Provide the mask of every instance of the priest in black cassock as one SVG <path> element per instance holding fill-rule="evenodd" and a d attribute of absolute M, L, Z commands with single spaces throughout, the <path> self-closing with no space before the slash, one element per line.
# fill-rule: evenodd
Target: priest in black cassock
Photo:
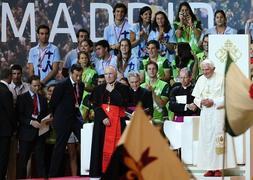
<path fill-rule="evenodd" d="M 95 114 L 94 121 L 94 126 L 92 140 L 91 158 L 90 167 L 90 177 L 95 178 L 100 178 L 105 171 L 108 165 L 112 154 L 115 149 L 119 139 L 126 125 L 125 120 L 125 109 L 128 104 L 129 98 L 129 89 L 127 86 L 120 83 L 116 81 L 117 75 L 117 70 L 113 66 L 109 66 L 105 68 L 105 76 L 106 84 L 102 84 L 95 88 L 91 96 L 91 102 L 92 102 Z"/>
<path fill-rule="evenodd" d="M 143 109 L 147 116 L 151 119 L 153 115 L 153 103 L 152 92 L 147 90 L 147 89 L 140 87 L 140 76 L 138 72 L 130 72 L 128 75 L 128 80 L 130 87 L 130 91 L 129 104 L 127 110 L 128 113 L 131 113 L 136 110 L 135 109 L 137 104 L 140 103 Z"/>
<path fill-rule="evenodd" d="M 191 95 L 193 90 L 194 86 L 191 82 L 192 78 L 191 71 L 186 68 L 182 68 L 180 71 L 179 79 L 180 78 L 181 85 L 175 86 L 171 91 L 169 103 L 169 108 L 173 113 L 174 111 L 174 119 L 172 120 L 179 122 L 183 122 L 183 118 L 184 116 L 188 116 L 199 115 L 200 112 L 199 111 L 198 107 L 193 103 L 194 97 Z"/>

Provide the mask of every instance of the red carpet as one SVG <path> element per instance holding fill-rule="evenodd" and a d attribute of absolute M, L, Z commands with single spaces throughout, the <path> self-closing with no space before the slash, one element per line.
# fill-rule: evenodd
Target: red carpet
<path fill-rule="evenodd" d="M 48 180 L 89 180 L 90 178 L 89 177 L 85 177 L 73 176 L 70 176 L 66 177 L 62 177 L 52 178 L 48 178 Z M 30 179 L 25 179 L 28 180 L 45 180 L 45 178 L 32 178 Z"/>

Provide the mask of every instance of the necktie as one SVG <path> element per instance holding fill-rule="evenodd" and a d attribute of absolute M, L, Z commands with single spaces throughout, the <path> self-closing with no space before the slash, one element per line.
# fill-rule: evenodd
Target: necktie
<path fill-rule="evenodd" d="M 33 115 L 38 115 L 38 105 L 37 96 L 35 93 L 33 96 Z"/>
<path fill-rule="evenodd" d="M 74 91 L 77 98 L 78 100 L 79 98 L 79 87 L 77 83 L 75 83 L 74 86 Z"/>
<path fill-rule="evenodd" d="M 74 89 L 75 101 L 75 105 L 78 106 L 79 102 L 78 104 L 79 100 L 79 90 L 78 85 L 76 82 L 74 85 Z"/>

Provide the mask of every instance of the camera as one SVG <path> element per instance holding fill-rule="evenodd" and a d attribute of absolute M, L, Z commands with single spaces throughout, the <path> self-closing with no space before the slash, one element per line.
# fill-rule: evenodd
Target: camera
<path fill-rule="evenodd" d="M 184 17 L 186 17 L 188 15 L 184 12 L 180 12 L 179 14 Z"/>

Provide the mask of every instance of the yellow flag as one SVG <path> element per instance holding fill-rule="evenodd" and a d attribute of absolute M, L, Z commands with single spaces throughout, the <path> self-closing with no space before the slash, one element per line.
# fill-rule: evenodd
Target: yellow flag
<path fill-rule="evenodd" d="M 161 180 L 186 180 L 190 179 L 190 176 L 174 152 L 170 150 L 167 140 L 161 136 L 160 132 L 149 122 L 148 118 L 140 107 L 137 107 L 133 117 L 132 116 L 131 122 L 125 130 L 120 140 L 117 148 L 112 158 L 109 166 L 105 175 L 102 179 L 127 179 L 150 180 L 158 179 Z"/>

